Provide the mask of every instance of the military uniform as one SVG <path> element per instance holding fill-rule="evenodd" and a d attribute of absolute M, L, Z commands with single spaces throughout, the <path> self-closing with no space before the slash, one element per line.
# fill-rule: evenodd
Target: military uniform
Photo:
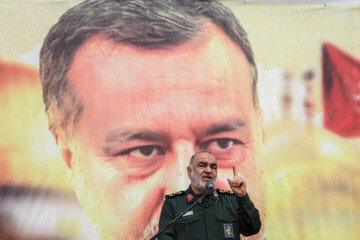
<path fill-rule="evenodd" d="M 261 224 L 259 213 L 246 193 L 244 197 L 237 197 L 233 192 L 224 190 L 217 190 L 219 197 L 219 201 L 208 211 L 199 215 L 196 215 L 203 211 L 214 203 L 215 199 L 213 196 L 208 196 L 202 203 L 197 205 L 189 211 L 174 224 L 173 224 L 158 237 L 159 240 L 168 240 L 172 239 L 183 240 L 190 240 L 195 239 L 200 240 L 204 239 L 208 240 L 231 239 L 240 239 L 240 233 L 247 236 L 255 234 L 259 232 Z M 195 201 L 201 196 L 194 193 L 190 187 L 185 191 L 181 191 L 174 193 L 165 196 L 165 200 L 162 209 L 159 224 L 159 230 L 172 220 L 191 205 Z"/>

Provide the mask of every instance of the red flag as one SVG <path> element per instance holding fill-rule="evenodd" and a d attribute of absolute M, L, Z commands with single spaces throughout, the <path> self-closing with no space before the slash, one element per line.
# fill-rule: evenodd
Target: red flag
<path fill-rule="evenodd" d="M 328 129 L 343 137 L 360 137 L 360 61 L 329 43 L 324 43 L 322 49 L 322 73 L 324 116 L 324 126 Z"/>

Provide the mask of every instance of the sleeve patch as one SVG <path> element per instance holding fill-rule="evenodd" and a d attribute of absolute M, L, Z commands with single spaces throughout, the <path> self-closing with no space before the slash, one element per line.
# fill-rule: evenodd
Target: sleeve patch
<path fill-rule="evenodd" d="M 227 190 L 217 189 L 218 193 L 223 194 L 227 194 L 234 195 L 234 192 L 229 190 Z"/>

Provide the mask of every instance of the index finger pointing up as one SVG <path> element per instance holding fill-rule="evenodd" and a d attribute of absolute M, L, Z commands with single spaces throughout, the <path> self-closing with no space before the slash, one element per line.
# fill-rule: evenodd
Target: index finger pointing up
<path fill-rule="evenodd" d="M 234 177 L 236 176 L 240 176 L 239 175 L 238 171 L 235 165 L 233 165 L 233 171 Z"/>

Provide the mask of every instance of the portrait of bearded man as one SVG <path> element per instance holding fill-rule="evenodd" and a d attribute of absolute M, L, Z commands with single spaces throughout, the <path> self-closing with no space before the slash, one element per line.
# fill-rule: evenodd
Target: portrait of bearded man
<path fill-rule="evenodd" d="M 258 209 L 263 224 L 259 234 L 255 235 L 250 239 L 262 239 L 265 225 L 265 208 L 263 184 L 263 134 L 262 115 L 256 92 L 257 74 L 253 53 L 245 31 L 231 11 L 218 1 L 143 1 L 88 0 L 68 10 L 50 30 L 41 49 L 40 72 L 45 106 L 50 128 L 70 172 L 71 181 L 79 201 L 103 239 L 145 239 L 151 237 L 157 230 L 164 195 L 188 187 L 189 183 L 187 172 L 189 158 L 199 150 L 209 150 L 218 161 L 218 173 L 216 188 L 229 189 L 227 178 L 232 177 L 234 164 L 247 180 L 249 195 Z"/>

